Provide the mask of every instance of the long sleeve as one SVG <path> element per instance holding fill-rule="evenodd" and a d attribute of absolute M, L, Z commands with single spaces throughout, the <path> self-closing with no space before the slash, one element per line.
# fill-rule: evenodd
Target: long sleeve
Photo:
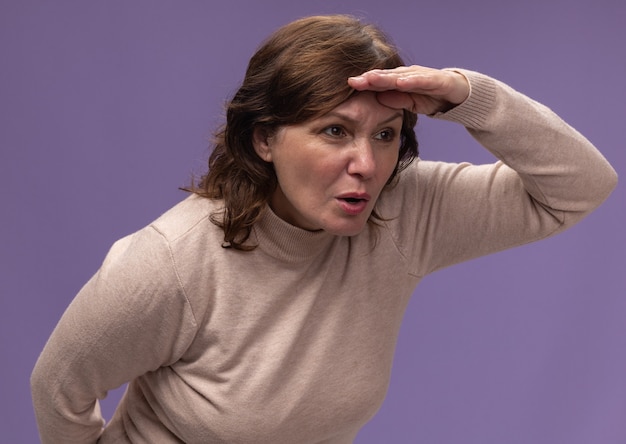
<path fill-rule="evenodd" d="M 617 175 L 601 153 L 585 138 L 546 107 L 492 78 L 470 71 L 458 70 L 468 78 L 471 88 L 470 96 L 463 104 L 433 117 L 462 124 L 476 140 L 500 160 L 488 165 L 455 164 L 419 160 L 401 179 L 402 184 L 390 192 L 400 194 L 384 215 L 392 217 L 403 214 L 394 225 L 398 247 L 407 257 L 411 271 L 421 276 L 446 266 L 544 238 L 559 232 L 575 224 L 604 201 L 616 185 Z"/>
<path fill-rule="evenodd" d="M 524 188 L 539 202 L 553 209 L 563 211 L 565 218 L 581 212 L 578 217 L 586 215 L 602 203 L 614 188 L 617 180 L 617 174 L 603 156 L 587 139 L 561 119 L 547 107 L 522 95 L 503 83 L 470 71 L 462 71 L 470 78 L 476 92 L 475 97 L 465 105 L 439 117 L 463 124 L 480 143 L 505 164 L 517 172 L 524 183 Z"/>
<path fill-rule="evenodd" d="M 168 244 L 154 228 L 149 227 L 117 242 L 112 248 L 99 271 L 83 288 L 70 305 L 59 322 L 44 349 L 34 369 L 31 379 L 33 402 L 42 443 L 95 443 L 102 432 L 104 423 L 100 414 L 98 402 L 107 392 L 140 375 L 176 361 L 192 340 L 196 327 L 195 319 L 178 279 Z"/>

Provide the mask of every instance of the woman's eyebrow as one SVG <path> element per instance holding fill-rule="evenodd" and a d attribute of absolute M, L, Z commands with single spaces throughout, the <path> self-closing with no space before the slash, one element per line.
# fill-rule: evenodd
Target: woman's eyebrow
<path fill-rule="evenodd" d="M 335 111 L 330 111 L 325 115 L 321 118 L 337 118 L 353 124 L 360 122 L 360 119 L 352 117 L 342 113 Z M 389 123 L 397 119 L 403 119 L 403 112 L 396 112 L 386 119 L 378 123 L 378 125 L 384 125 Z"/>

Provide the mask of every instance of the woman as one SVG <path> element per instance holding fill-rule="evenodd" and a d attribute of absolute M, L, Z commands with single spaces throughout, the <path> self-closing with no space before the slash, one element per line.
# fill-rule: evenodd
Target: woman
<path fill-rule="evenodd" d="M 570 227 L 600 204 L 615 186 L 616 174 L 595 147 L 548 109 L 491 78 L 469 71 L 405 67 L 395 48 L 379 30 L 346 16 L 308 17 L 281 27 L 252 57 L 243 84 L 230 103 L 225 127 L 218 133 L 206 176 L 192 190 L 193 194 L 145 228 L 115 243 L 97 274 L 82 289 L 63 316 L 36 364 L 32 377 L 34 403 L 42 442 L 161 443 L 349 443 L 382 403 L 387 388 L 398 330 L 408 299 L 423 276 L 442 267 L 546 237 Z M 413 128 L 418 112 L 461 124 L 500 161 L 488 166 L 419 161 Z M 96 400 L 127 381 L 129 386 L 108 426 L 104 427 Z"/>

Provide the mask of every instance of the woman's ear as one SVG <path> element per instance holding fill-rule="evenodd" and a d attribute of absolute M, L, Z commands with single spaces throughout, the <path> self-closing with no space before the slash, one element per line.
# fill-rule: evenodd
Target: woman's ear
<path fill-rule="evenodd" d="M 271 152 L 269 144 L 269 141 L 271 137 L 267 129 L 259 126 L 258 126 L 253 129 L 252 141 L 255 151 L 259 157 L 263 160 L 267 162 L 271 162 L 272 160 Z"/>

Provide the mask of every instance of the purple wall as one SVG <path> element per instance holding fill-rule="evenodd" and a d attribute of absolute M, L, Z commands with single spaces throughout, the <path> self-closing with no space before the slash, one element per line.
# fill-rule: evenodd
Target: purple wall
<path fill-rule="evenodd" d="M 620 0 L 528 0 L 521 2 L 448 0 L 440 2 L 348 0 L 340 8 L 323 1 L 223 1 L 219 7 L 207 1 L 64 1 L 3 0 L 0 4 L 0 189 L 2 200 L 0 263 L 0 355 L 4 358 L 0 382 L 0 429 L 3 443 L 37 442 L 28 381 L 33 364 L 64 308 L 99 265 L 112 241 L 146 224 L 184 196 L 176 187 L 186 184 L 191 172 L 202 172 L 211 130 L 221 118 L 221 104 L 236 88 L 248 59 L 261 39 L 277 27 L 304 14 L 345 12 L 360 15 L 385 27 L 411 62 L 439 67 L 461 66 L 491 74 L 550 106 L 594 142 L 622 175 L 626 170 L 624 139 L 626 5 Z M 359 435 L 358 444 L 389 442 L 547 444 L 626 443 L 626 186 L 623 182 L 603 207 L 573 229 L 556 238 L 447 269 L 428 277 L 416 292 L 403 326 L 390 391 L 381 411 Z M 460 128 L 423 118 L 418 128 L 423 158 L 480 161 L 488 159 Z M 109 415 L 117 393 L 104 406 Z"/>

